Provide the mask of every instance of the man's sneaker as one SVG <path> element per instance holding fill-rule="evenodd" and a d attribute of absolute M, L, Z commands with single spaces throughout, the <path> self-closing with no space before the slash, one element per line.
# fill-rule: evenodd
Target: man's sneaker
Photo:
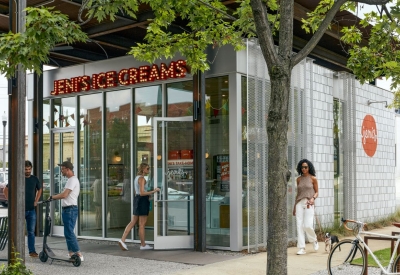
<path fill-rule="evenodd" d="M 82 263 L 84 260 L 84 258 L 81 254 L 81 256 L 79 256 L 81 260 Z M 71 258 L 73 256 L 68 254 L 67 255 L 66 254 L 67 258 Z"/>
<path fill-rule="evenodd" d="M 151 250 L 154 248 L 148 245 L 144 245 L 146 246 L 140 246 L 140 250 Z"/>
<path fill-rule="evenodd" d="M 313 244 L 314 250 L 317 251 L 318 251 L 319 247 L 318 241 L 316 240 Z"/>
<path fill-rule="evenodd" d="M 119 240 L 118 245 L 119 243 L 120 248 L 124 251 L 128 251 L 127 245 L 123 242 L 121 241 L 123 240 Z"/>
<path fill-rule="evenodd" d="M 30 254 L 29 252 L 29 256 L 33 258 L 37 258 L 38 256 L 39 255 L 35 252 L 31 252 Z"/>
<path fill-rule="evenodd" d="M 302 248 L 298 250 L 300 251 L 297 252 L 297 255 L 301 255 L 306 254 L 306 251 Z"/>

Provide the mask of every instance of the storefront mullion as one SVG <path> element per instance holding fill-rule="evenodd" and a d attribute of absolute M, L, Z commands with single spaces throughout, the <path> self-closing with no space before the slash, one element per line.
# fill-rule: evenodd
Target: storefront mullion
<path fill-rule="evenodd" d="M 244 223 L 243 218 L 243 209 L 242 205 L 243 197 L 243 191 L 242 180 L 243 176 L 242 159 L 242 107 L 241 89 L 241 75 L 236 73 L 231 73 L 229 76 L 229 144 L 230 151 L 229 171 L 230 199 L 230 250 L 235 251 L 241 251 L 243 244 L 243 227 Z"/>

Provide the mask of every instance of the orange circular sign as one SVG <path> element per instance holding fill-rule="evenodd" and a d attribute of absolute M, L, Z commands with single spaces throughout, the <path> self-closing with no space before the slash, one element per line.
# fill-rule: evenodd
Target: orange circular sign
<path fill-rule="evenodd" d="M 370 115 L 366 115 L 363 120 L 361 132 L 362 136 L 362 142 L 363 148 L 365 152 L 369 157 L 373 157 L 376 151 L 378 142 L 377 129 L 376 124 L 374 118 Z"/>

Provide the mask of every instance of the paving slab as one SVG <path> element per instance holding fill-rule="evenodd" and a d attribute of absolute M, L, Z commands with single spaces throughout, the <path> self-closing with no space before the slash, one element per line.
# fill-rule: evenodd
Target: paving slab
<path fill-rule="evenodd" d="M 44 275 L 57 273 L 58 275 L 67 274 L 83 275 L 122 274 L 140 274 L 144 272 L 148 275 L 170 274 L 181 275 L 194 275 L 198 274 L 205 275 L 216 274 L 223 275 L 250 274 L 255 275 L 266 274 L 267 252 L 248 255 L 220 251 L 216 253 L 208 252 L 202 253 L 191 250 L 141 251 L 138 244 L 128 243 L 129 251 L 122 251 L 116 241 L 87 240 L 78 240 L 86 261 L 77 269 L 67 262 L 41 263 L 39 259 L 33 259 L 26 255 L 27 266 L 36 274 Z M 288 275 L 308 275 L 326 270 L 328 254 L 324 249 L 324 243 L 320 242 L 320 248 L 318 252 L 313 251 L 312 244 L 307 244 L 305 255 L 296 255 L 297 247 L 288 247 Z M 57 256 L 61 258 L 65 257 L 67 250 L 64 238 L 48 237 L 48 244 L 54 251 Z M 368 243 L 372 250 L 377 250 L 390 247 L 390 241 L 377 241 L 373 240 Z M 391 226 L 380 229 L 373 230 L 373 232 L 387 234 L 400 231 L 398 227 Z M 42 238 L 36 238 L 37 253 L 42 249 Z M 0 252 L 0 259 L 7 255 L 7 248 Z"/>

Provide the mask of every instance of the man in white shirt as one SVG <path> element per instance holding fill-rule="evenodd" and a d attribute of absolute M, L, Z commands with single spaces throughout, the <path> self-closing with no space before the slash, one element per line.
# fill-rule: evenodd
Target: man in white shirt
<path fill-rule="evenodd" d="M 62 219 L 64 226 L 64 234 L 66 241 L 70 257 L 74 254 L 78 255 L 83 263 L 84 259 L 81 253 L 76 236 L 74 230 L 76 223 L 78 215 L 78 210 L 77 199 L 79 195 L 80 191 L 80 183 L 78 179 L 74 174 L 73 169 L 74 167 L 70 161 L 65 161 L 61 164 L 57 164 L 60 166 L 62 175 L 68 178 L 67 182 L 62 193 L 53 195 L 49 197 L 50 200 L 54 200 L 61 199 L 62 209 Z"/>

